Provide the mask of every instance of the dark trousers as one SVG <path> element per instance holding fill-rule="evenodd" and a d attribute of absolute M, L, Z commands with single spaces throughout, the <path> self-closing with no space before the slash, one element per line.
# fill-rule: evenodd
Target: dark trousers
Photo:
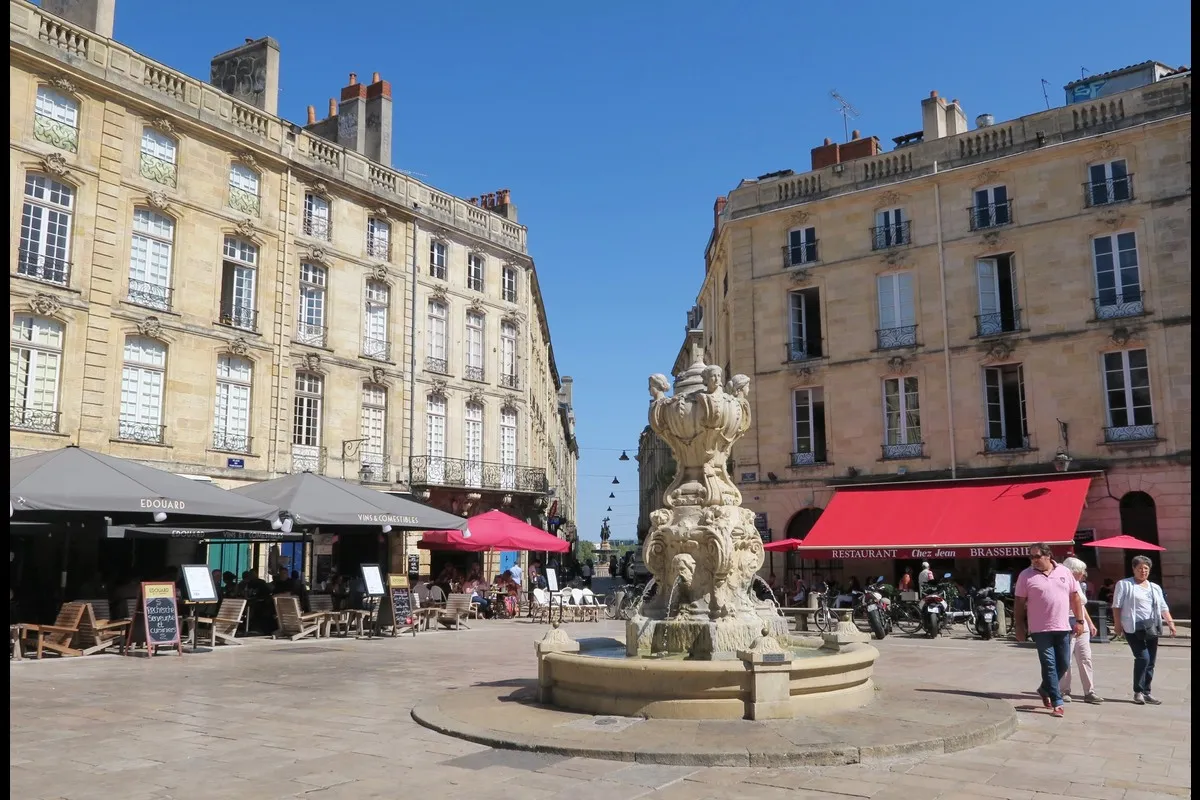
<path fill-rule="evenodd" d="M 1150 636 L 1143 630 L 1133 632 L 1125 631 L 1125 637 L 1134 657 L 1133 690 L 1136 693 L 1150 694 L 1153 677 L 1158 645 L 1158 637 Z"/>
<path fill-rule="evenodd" d="M 1042 681 L 1038 691 L 1041 696 L 1050 698 L 1053 707 L 1063 706 L 1059 680 L 1070 670 L 1070 631 L 1032 633 L 1032 639 L 1037 649 L 1042 677 Z"/>

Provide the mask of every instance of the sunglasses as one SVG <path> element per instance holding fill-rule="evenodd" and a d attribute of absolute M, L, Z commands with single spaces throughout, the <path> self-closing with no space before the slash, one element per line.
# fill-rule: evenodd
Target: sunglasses
<path fill-rule="evenodd" d="M 1042 558 L 1049 558 L 1050 556 L 1043 554 L 1030 554 L 1028 558 L 1032 561 L 1038 560 Z"/>

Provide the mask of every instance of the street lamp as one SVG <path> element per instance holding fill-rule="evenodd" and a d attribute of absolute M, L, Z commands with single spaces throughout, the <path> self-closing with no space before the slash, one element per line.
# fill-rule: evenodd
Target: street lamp
<path fill-rule="evenodd" d="M 610 491 L 609 499 L 615 499 L 615 493 L 611 492 Z"/>
<path fill-rule="evenodd" d="M 614 475 L 612 482 L 612 484 L 616 485 L 620 483 L 618 479 Z"/>
<path fill-rule="evenodd" d="M 617 459 L 620 461 L 629 461 L 630 459 L 625 450 L 623 450 L 621 456 Z"/>

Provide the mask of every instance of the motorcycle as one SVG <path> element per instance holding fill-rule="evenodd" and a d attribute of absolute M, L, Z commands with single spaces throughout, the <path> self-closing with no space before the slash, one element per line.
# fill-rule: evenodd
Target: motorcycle
<path fill-rule="evenodd" d="M 924 595 L 920 601 L 922 625 L 929 638 L 936 638 L 944 625 L 949 608 L 941 584 L 933 585 L 927 584 L 924 590 Z M 946 573 L 943 581 L 950 581 L 950 573 Z"/>
<path fill-rule="evenodd" d="M 890 600 L 883 595 L 881 590 L 886 580 L 880 575 L 876 580 L 865 588 L 858 599 L 858 603 L 863 610 L 871 633 L 877 639 L 884 639 L 892 628 L 892 622 L 890 610 Z"/>
<path fill-rule="evenodd" d="M 972 614 L 967 622 L 967 626 L 970 631 L 985 640 L 991 639 L 998 631 L 998 622 L 995 599 L 991 595 L 993 591 L 987 587 L 974 592 L 972 596 Z"/>

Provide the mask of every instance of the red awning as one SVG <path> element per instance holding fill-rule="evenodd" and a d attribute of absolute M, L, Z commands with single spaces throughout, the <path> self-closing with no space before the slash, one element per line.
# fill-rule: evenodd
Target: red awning
<path fill-rule="evenodd" d="M 467 531 L 426 531 L 417 546 L 422 549 L 475 552 L 492 551 L 545 551 L 562 553 L 571 550 L 570 543 L 498 510 L 494 510 L 467 519 Z"/>
<path fill-rule="evenodd" d="M 802 558 L 878 558 L 897 559 L 975 557 L 1021 557 L 1027 555 L 1029 544 L 1039 542 L 1057 545 L 1072 544 L 1091 478 L 1078 476 L 1058 478 L 1045 476 L 1037 478 L 839 488 L 798 551 Z"/>

